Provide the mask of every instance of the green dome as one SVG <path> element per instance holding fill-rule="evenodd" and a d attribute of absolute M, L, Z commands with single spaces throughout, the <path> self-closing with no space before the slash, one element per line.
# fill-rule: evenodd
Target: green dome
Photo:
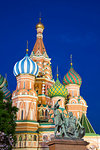
<path fill-rule="evenodd" d="M 4 78 L 0 73 L 0 85 L 4 82 Z"/>
<path fill-rule="evenodd" d="M 0 73 L 0 88 L 3 88 L 5 85 L 7 88 L 8 84 L 7 81 Z"/>
<path fill-rule="evenodd" d="M 48 91 L 48 96 L 53 97 L 58 96 L 67 97 L 68 93 L 67 90 L 64 85 L 61 84 L 57 76 L 57 79 L 55 83 Z"/>
<path fill-rule="evenodd" d="M 64 85 L 71 84 L 76 84 L 81 85 L 82 84 L 82 80 L 78 73 L 77 74 L 71 65 L 70 71 L 69 69 L 68 73 L 64 76 L 63 83 Z"/>

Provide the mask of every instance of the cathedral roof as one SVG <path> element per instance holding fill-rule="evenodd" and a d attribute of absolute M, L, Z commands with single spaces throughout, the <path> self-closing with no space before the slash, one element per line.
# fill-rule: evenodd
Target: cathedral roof
<path fill-rule="evenodd" d="M 41 22 L 41 17 L 39 21 L 40 22 L 36 25 L 37 35 L 37 39 L 33 49 L 31 53 L 30 57 L 35 56 L 43 56 L 47 58 L 48 58 L 48 55 L 47 55 L 45 47 L 43 41 L 43 33 L 42 35 L 44 28 L 44 26 Z"/>
<path fill-rule="evenodd" d="M 70 69 L 64 77 L 63 79 L 63 83 L 64 85 L 71 84 L 76 84 L 81 85 L 82 84 L 82 80 L 79 74 L 76 72 L 75 71 L 72 66 L 72 64 Z"/>
<path fill-rule="evenodd" d="M 51 97 L 59 96 L 66 97 L 67 97 L 68 91 L 67 93 L 67 89 L 60 83 L 58 76 L 57 79 L 55 83 L 48 91 L 48 95 Z"/>
<path fill-rule="evenodd" d="M 33 61 L 32 61 L 28 55 L 27 53 L 26 56 L 21 60 L 17 62 L 14 66 L 13 72 L 15 76 L 19 75 L 20 74 L 31 74 L 37 76 L 38 75 L 38 71 L 39 69 L 37 64 Z"/>
<path fill-rule="evenodd" d="M 85 129 L 85 133 L 95 133 L 95 132 L 87 117 L 83 112 L 80 122 Z"/>

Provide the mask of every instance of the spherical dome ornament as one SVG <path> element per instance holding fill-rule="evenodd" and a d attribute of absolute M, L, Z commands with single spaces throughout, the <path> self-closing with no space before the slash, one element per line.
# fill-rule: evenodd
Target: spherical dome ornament
<path fill-rule="evenodd" d="M 68 94 L 67 90 L 60 82 L 57 76 L 57 79 L 54 85 L 48 90 L 48 94 L 50 97 L 61 96 L 66 98 Z"/>
<path fill-rule="evenodd" d="M 71 67 L 67 74 L 64 76 L 63 83 L 65 85 L 70 84 L 74 84 L 81 85 L 82 84 L 82 80 L 78 73 L 76 73 L 72 66 L 72 65 L 71 63 Z"/>
<path fill-rule="evenodd" d="M 39 68 L 37 64 L 35 63 L 37 62 L 32 61 L 26 52 L 26 56 L 21 60 L 17 62 L 14 66 L 13 72 L 15 76 L 18 76 L 20 74 L 29 74 L 37 76 L 39 71 Z"/>
<path fill-rule="evenodd" d="M 39 18 L 39 22 L 36 26 L 36 30 L 38 28 L 42 28 L 44 31 L 44 26 L 41 22 L 41 18 Z"/>

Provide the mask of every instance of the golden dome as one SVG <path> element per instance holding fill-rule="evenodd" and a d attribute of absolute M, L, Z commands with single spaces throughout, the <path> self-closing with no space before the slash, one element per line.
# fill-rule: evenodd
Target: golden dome
<path fill-rule="evenodd" d="M 42 28 L 44 31 L 44 26 L 41 22 L 41 18 L 39 18 L 39 22 L 36 26 L 36 30 L 38 28 Z"/>

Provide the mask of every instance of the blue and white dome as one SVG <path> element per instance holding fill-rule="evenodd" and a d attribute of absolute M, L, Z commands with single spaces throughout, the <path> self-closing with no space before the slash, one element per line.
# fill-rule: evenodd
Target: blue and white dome
<path fill-rule="evenodd" d="M 15 76 L 19 75 L 20 74 L 31 74 L 37 76 L 39 71 L 39 68 L 37 64 L 35 63 L 37 62 L 32 61 L 28 55 L 27 53 L 26 56 L 21 60 L 17 62 L 14 66 L 13 72 Z"/>

